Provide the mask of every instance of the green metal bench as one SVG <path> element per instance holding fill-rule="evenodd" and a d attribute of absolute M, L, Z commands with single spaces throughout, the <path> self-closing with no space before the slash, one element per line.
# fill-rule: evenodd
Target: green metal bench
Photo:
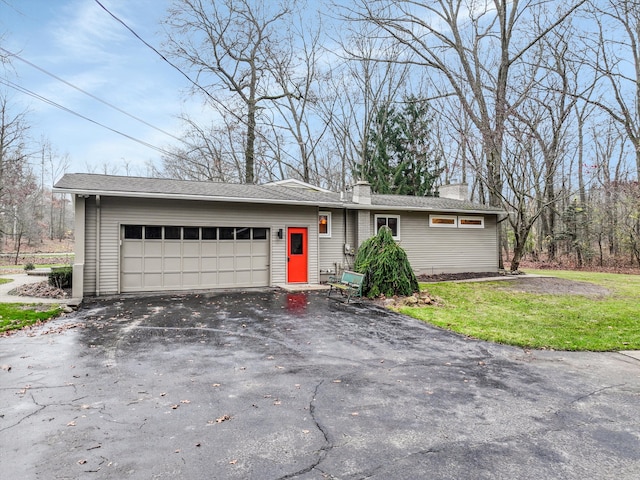
<path fill-rule="evenodd" d="M 328 294 L 329 297 L 333 291 L 340 291 L 343 296 L 346 295 L 348 303 L 352 297 L 362 297 L 362 286 L 364 278 L 364 274 L 351 271 L 344 271 L 339 279 L 337 276 L 331 276 L 328 283 L 330 287 Z"/>

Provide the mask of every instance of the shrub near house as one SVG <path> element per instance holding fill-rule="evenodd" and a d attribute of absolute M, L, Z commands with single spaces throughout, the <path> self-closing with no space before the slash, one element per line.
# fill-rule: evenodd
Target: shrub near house
<path fill-rule="evenodd" d="M 379 230 L 377 235 L 367 240 L 360 246 L 355 262 L 355 270 L 360 273 L 364 273 L 363 295 L 373 298 L 383 295 L 389 297 L 396 295 L 403 296 L 408 296 L 419 290 L 418 282 L 409 262 L 405 251 L 393 239 L 391 229 L 384 227 Z"/>

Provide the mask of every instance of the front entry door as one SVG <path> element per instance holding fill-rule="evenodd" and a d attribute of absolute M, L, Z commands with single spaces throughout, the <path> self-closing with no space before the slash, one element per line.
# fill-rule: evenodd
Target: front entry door
<path fill-rule="evenodd" d="M 287 277 L 289 283 L 308 283 L 308 277 L 307 232 L 307 228 L 293 227 L 289 227 L 287 235 L 287 260 L 288 264 L 287 269 Z"/>

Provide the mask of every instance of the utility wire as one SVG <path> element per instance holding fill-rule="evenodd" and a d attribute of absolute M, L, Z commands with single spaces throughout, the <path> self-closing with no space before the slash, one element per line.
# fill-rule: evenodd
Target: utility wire
<path fill-rule="evenodd" d="M 103 10 L 124 27 L 146 46 L 153 51 L 165 62 L 175 69 L 191 83 L 196 88 L 201 91 L 215 103 L 220 103 L 217 99 L 212 96 L 207 90 L 196 82 L 186 73 L 176 65 L 169 60 L 159 51 L 153 46 L 146 41 L 122 20 L 105 7 L 99 0 L 94 0 Z"/>
<path fill-rule="evenodd" d="M 41 101 L 92 123 L 140 144 L 156 151 L 162 154 L 170 156 L 177 156 L 177 155 L 168 151 L 120 131 L 101 123 L 49 99 L 23 87 L 5 78 L 0 78 L 0 83 Z"/>
<path fill-rule="evenodd" d="M 105 105 L 139 122 L 157 131 L 173 138 L 183 143 L 184 140 L 160 128 L 155 126 L 140 118 L 127 112 L 124 110 L 94 95 L 67 81 L 23 58 L 17 54 L 0 47 L 0 51 L 11 57 L 15 58 L 49 76 L 80 92 Z"/>

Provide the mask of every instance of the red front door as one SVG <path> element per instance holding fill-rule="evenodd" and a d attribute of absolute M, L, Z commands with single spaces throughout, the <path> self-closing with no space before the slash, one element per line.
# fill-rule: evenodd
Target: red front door
<path fill-rule="evenodd" d="M 308 266 L 307 243 L 307 228 L 293 227 L 289 227 L 287 235 L 287 278 L 289 283 L 308 283 Z"/>

